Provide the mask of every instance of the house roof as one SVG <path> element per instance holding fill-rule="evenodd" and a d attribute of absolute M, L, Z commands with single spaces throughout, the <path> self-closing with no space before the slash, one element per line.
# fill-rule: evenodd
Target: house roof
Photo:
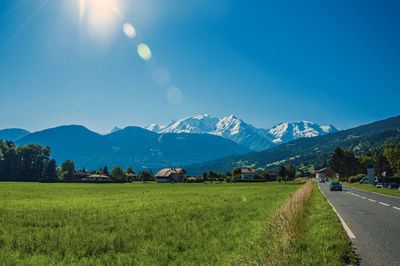
<path fill-rule="evenodd" d="M 247 168 L 243 168 L 245 169 L 241 169 L 241 171 L 242 175 L 244 173 L 250 173 L 254 174 L 255 172 L 255 170 L 253 169 Z"/>
<path fill-rule="evenodd" d="M 165 168 L 161 170 L 154 176 L 159 177 L 168 177 L 172 174 L 184 174 L 187 172 L 184 169 L 180 168 Z"/>
<path fill-rule="evenodd" d="M 332 169 L 329 168 L 324 168 L 320 169 L 314 172 L 319 173 L 334 172 Z"/>
<path fill-rule="evenodd" d="M 94 175 L 90 175 L 87 177 L 92 178 L 111 178 L 109 176 L 100 174 L 92 174 Z"/>
<path fill-rule="evenodd" d="M 134 173 L 129 173 L 125 175 L 128 177 L 134 177 L 138 176 Z"/>

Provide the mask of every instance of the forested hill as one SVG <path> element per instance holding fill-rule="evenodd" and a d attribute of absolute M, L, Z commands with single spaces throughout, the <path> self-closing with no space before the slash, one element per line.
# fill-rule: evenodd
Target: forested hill
<path fill-rule="evenodd" d="M 328 165 L 330 155 L 337 146 L 344 148 L 352 148 L 356 154 L 366 153 L 373 150 L 390 143 L 395 143 L 400 144 L 400 116 L 394 117 L 354 128 L 312 138 L 304 138 L 279 145 L 273 148 L 258 152 L 253 152 L 241 155 L 236 155 L 222 158 L 200 164 L 190 165 L 185 168 L 190 175 L 197 175 L 206 170 L 212 170 L 220 172 L 229 172 L 235 167 L 249 167 L 266 170 L 275 170 L 281 165 L 286 165 L 290 163 L 301 169 L 306 169 L 311 166 L 315 166 L 316 168 L 323 167 Z"/>
<path fill-rule="evenodd" d="M 25 145 L 33 143 L 51 147 L 52 157 L 60 164 L 66 160 L 73 160 L 76 168 L 97 169 L 101 166 L 107 165 L 108 167 L 119 166 L 125 168 L 131 165 L 136 171 L 147 170 L 157 171 L 162 168 L 167 167 L 179 167 L 188 164 L 206 161 L 233 154 L 243 153 L 247 153 L 250 149 L 239 145 L 228 139 L 217 136 L 206 134 L 176 134 L 170 133 L 161 135 L 139 127 L 127 127 L 121 130 L 105 135 L 101 135 L 79 125 L 69 125 L 48 129 L 30 134 L 16 141 L 16 145 Z"/>

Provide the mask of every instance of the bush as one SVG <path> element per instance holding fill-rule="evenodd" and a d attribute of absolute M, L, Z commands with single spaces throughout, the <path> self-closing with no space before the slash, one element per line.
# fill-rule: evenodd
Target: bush
<path fill-rule="evenodd" d="M 348 180 L 349 183 L 354 183 L 359 182 L 362 178 L 366 176 L 365 174 L 357 174 L 359 175 L 351 176 Z"/>

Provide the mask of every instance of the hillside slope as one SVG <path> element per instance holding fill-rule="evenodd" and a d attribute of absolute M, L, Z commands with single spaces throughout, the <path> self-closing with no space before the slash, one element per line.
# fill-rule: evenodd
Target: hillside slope
<path fill-rule="evenodd" d="M 0 130 L 0 139 L 12 141 L 15 141 L 29 134 L 30 134 L 30 132 L 24 129 L 16 128 L 8 128 L 10 129 L 6 129 Z"/>
<path fill-rule="evenodd" d="M 160 134 L 149 131 L 139 127 L 128 127 L 106 135 L 101 135 L 90 130 L 82 126 L 74 125 L 70 126 L 62 126 L 41 131 L 30 134 L 20 139 L 16 143 L 17 145 L 34 143 L 46 146 L 50 146 L 52 151 L 52 157 L 55 158 L 59 165 L 65 160 L 69 159 L 74 161 L 77 168 L 97 169 L 101 166 L 107 165 L 110 168 L 116 165 L 120 166 L 124 168 L 131 166 L 138 171 L 146 169 L 155 171 L 164 167 L 178 167 L 188 164 L 202 162 L 224 156 L 241 153 L 245 153 L 250 150 L 222 137 L 205 134 Z"/>
<path fill-rule="evenodd" d="M 187 171 L 191 174 L 196 175 L 200 174 L 203 170 L 213 170 L 221 172 L 229 172 L 235 167 L 252 167 L 267 170 L 276 170 L 280 165 L 291 163 L 298 166 L 303 165 L 312 165 L 323 166 L 328 163 L 331 152 L 338 146 L 345 148 L 351 148 L 358 154 L 366 152 L 386 143 L 400 143 L 400 115 L 392 118 L 387 119 L 350 129 L 311 138 L 303 138 L 276 146 L 276 147 L 259 152 L 253 152 L 242 155 L 237 155 L 226 157 L 200 164 L 186 166 Z"/>

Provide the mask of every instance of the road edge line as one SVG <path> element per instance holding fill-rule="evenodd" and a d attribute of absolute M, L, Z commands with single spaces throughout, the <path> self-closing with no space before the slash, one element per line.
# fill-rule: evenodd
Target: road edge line
<path fill-rule="evenodd" d="M 387 196 L 393 198 L 400 199 L 400 197 L 396 196 L 389 195 L 376 192 L 364 189 L 362 189 L 350 186 L 344 185 L 344 186 L 355 189 L 365 192 L 369 192 L 379 195 Z"/>
<path fill-rule="evenodd" d="M 330 205 L 338 217 L 341 223 L 343 228 L 350 239 L 356 239 L 356 237 L 349 227 L 347 225 L 344 220 L 337 211 L 333 205 L 327 198 L 323 191 L 321 189 L 318 183 L 317 185 L 320 191 L 324 196 L 327 201 Z"/>

